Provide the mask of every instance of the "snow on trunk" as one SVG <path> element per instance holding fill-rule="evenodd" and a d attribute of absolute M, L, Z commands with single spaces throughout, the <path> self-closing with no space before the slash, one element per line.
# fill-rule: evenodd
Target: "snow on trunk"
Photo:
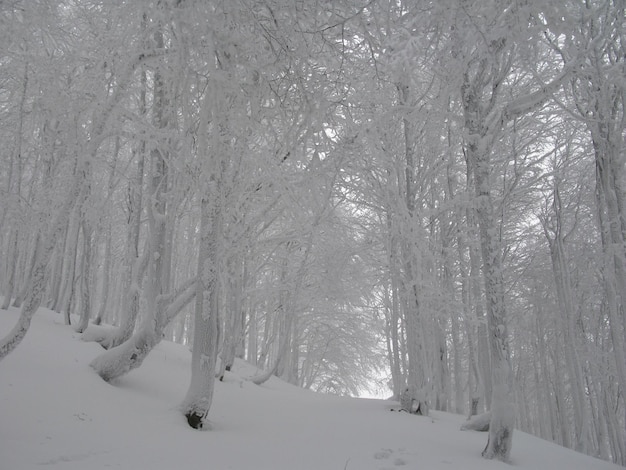
<path fill-rule="evenodd" d="M 92 230 L 90 224 L 87 220 L 83 219 L 82 225 L 83 239 L 83 254 L 81 274 L 81 304 L 80 319 L 76 329 L 77 332 L 82 333 L 87 329 L 91 313 L 91 296 L 92 270 L 91 266 L 92 262 L 92 250 L 91 246 L 92 240 Z"/>
<path fill-rule="evenodd" d="M 120 345 L 108 350 L 93 360 L 90 365 L 103 380 L 110 381 L 123 375 L 140 366 L 152 349 L 161 341 L 165 327 L 194 299 L 196 293 L 195 288 L 195 277 L 185 283 L 173 294 L 162 297 L 156 305 L 154 314 L 147 314 L 142 324 L 135 334 L 131 336 L 128 340 Z"/>
<path fill-rule="evenodd" d="M 64 202 L 57 213 L 52 226 L 48 232 L 40 236 L 35 250 L 33 267 L 24 301 L 21 307 L 20 318 L 15 326 L 0 342 L 0 360 L 16 348 L 25 336 L 30 326 L 31 319 L 41 304 L 46 284 L 46 270 L 57 241 L 63 232 L 69 220 L 70 214 L 76 204 L 82 204 L 85 198 L 84 183 L 83 179 L 79 177 L 74 177 L 72 188 L 67 194 Z"/>
<path fill-rule="evenodd" d="M 510 455 L 515 417 L 513 375 L 510 359 L 506 321 L 503 274 L 501 257 L 502 248 L 494 215 L 493 201 L 491 197 L 490 166 L 489 150 L 480 141 L 484 139 L 470 140 L 468 146 L 468 161 L 473 165 L 477 203 L 477 217 L 479 225 L 484 277 L 491 371 L 492 394 L 491 399 L 491 419 L 488 444 L 482 454 L 486 458 L 507 461 Z"/>
<path fill-rule="evenodd" d="M 223 165 L 230 149 L 225 137 L 228 133 L 228 114 L 223 91 L 213 77 L 218 75 L 218 66 L 216 62 L 211 62 L 211 79 L 201 101 L 200 120 L 201 124 L 198 135 L 198 152 L 201 161 L 199 169 L 202 176 L 199 180 L 201 198 L 200 239 L 198 255 L 196 294 L 191 372 L 191 381 L 186 395 L 181 405 L 181 409 L 190 426 L 195 429 L 202 429 L 206 422 L 213 396 L 219 336 L 219 313 L 220 265 L 223 250 L 222 243 L 224 196 L 222 185 Z M 212 56 L 217 59 L 219 54 L 211 42 Z M 207 124 L 211 121 L 215 121 L 211 127 Z M 223 66 L 228 65 L 225 59 Z"/>
<path fill-rule="evenodd" d="M 198 277 L 192 355 L 192 361 L 191 382 L 181 408 L 190 426 L 196 429 L 200 429 L 204 426 L 212 401 L 215 378 L 215 368 L 217 356 L 219 305 L 219 280 L 218 276 L 220 256 L 219 250 L 221 230 L 221 208 L 218 191 L 210 189 L 217 187 L 216 181 L 210 182 L 202 202 L 201 233 L 198 262 Z"/>

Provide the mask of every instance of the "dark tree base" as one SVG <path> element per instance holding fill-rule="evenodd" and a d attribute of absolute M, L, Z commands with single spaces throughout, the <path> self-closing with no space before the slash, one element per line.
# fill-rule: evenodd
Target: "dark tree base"
<path fill-rule="evenodd" d="M 496 433 L 494 446 L 490 447 L 491 435 L 488 438 L 487 445 L 483 451 L 482 456 L 487 459 L 496 459 L 507 463 L 510 450 L 510 446 L 511 430 L 504 428 Z"/>
<path fill-rule="evenodd" d="M 189 413 L 185 415 L 190 426 L 195 429 L 202 429 L 203 427 L 203 416 L 200 415 L 194 412 L 195 413 Z"/>

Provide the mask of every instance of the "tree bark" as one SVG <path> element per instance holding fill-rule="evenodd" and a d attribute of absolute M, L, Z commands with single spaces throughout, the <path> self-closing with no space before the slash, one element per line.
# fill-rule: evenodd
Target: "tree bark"
<path fill-rule="evenodd" d="M 181 406 L 190 426 L 200 430 L 205 424 L 212 401 L 214 386 L 218 344 L 219 297 L 220 242 L 222 227 L 222 211 L 217 181 L 213 180 L 208 183 L 208 188 L 202 201 L 202 207 L 200 249 L 198 259 L 198 278 L 196 298 L 194 329 L 192 352 L 191 381 L 185 398 Z"/>
<path fill-rule="evenodd" d="M 553 192 L 553 219 L 552 236 L 549 229 L 547 220 L 543 222 L 544 230 L 550 250 L 553 274 L 555 283 L 561 322 L 563 329 L 565 356 L 574 414 L 575 444 L 576 450 L 583 453 L 588 453 L 588 449 L 590 437 L 589 432 L 589 418 L 584 396 L 586 387 L 583 380 L 583 373 L 577 345 L 573 303 L 574 297 L 572 283 L 566 256 L 565 237 L 562 218 L 560 193 L 557 180 Z"/>
<path fill-rule="evenodd" d="M 492 415 L 487 446 L 482 455 L 488 459 L 509 460 L 515 421 L 513 374 L 510 362 L 504 293 L 504 286 L 499 235 L 493 212 L 489 176 L 489 160 L 487 152 L 480 154 L 477 148 L 470 143 L 468 147 L 468 157 L 475 169 L 475 188 L 477 200 L 477 217 L 480 228 L 483 269 L 487 307 L 487 324 L 489 335 L 492 389 L 491 410 Z"/>
<path fill-rule="evenodd" d="M 88 221 L 83 218 L 82 226 L 83 242 L 83 252 L 81 274 L 81 300 L 80 305 L 81 309 L 80 313 L 79 322 L 76 328 L 77 333 L 82 333 L 87 329 L 91 315 L 91 307 L 92 303 L 91 298 L 92 277 L 91 273 L 92 267 L 92 230 Z"/>
<path fill-rule="evenodd" d="M 35 250 L 33 269 L 28 284 L 28 289 L 21 310 L 20 316 L 16 325 L 0 342 L 0 360 L 13 351 L 27 334 L 32 318 L 40 306 L 45 289 L 46 269 L 57 241 L 67 225 L 74 206 L 82 204 L 85 198 L 84 183 L 83 179 L 74 175 L 72 187 L 56 214 L 49 231 L 41 236 Z"/>
<path fill-rule="evenodd" d="M 17 128 L 15 132 L 15 140 L 14 149 L 11 156 L 8 179 L 7 183 L 8 189 L 7 193 L 16 206 L 15 211 L 20 213 L 22 204 L 21 200 L 22 172 L 22 150 L 24 119 L 24 111 L 27 94 L 29 77 L 28 75 L 29 67 L 28 62 L 24 66 L 24 75 L 22 83 L 22 90 L 18 110 L 18 119 Z M 2 306 L 0 308 L 6 310 L 9 306 L 16 289 L 16 275 L 18 255 L 18 229 L 14 227 L 9 231 L 10 235 L 8 240 L 6 262 L 4 266 L 6 275 L 6 285 L 4 291 L 4 298 Z M 4 207 L 0 221 L 0 227 L 3 227 L 6 215 L 6 207 Z"/>
<path fill-rule="evenodd" d="M 471 76 L 469 71 L 465 71 L 461 92 L 467 136 L 465 146 L 467 165 L 474 178 L 474 186 L 477 222 L 479 227 L 485 294 L 491 368 L 492 393 L 491 398 L 491 419 L 488 443 L 482 454 L 485 458 L 505 461 L 509 459 L 515 422 L 514 378 L 510 360 L 504 291 L 504 281 L 502 263 L 502 245 L 495 217 L 492 196 L 491 169 L 490 155 L 493 142 L 500 129 L 488 129 L 487 119 L 496 98 L 497 87 L 494 86 L 490 100 L 485 103 L 482 95 L 490 80 L 495 80 L 497 75 L 504 76 L 492 69 L 490 78 L 486 78 L 489 72 L 485 69 L 488 63 L 485 58 L 476 63 L 475 75 Z"/>

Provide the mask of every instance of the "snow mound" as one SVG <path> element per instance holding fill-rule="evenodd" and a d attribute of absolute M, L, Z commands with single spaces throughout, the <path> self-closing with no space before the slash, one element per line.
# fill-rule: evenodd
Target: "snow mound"
<path fill-rule="evenodd" d="M 259 372 L 254 366 L 241 362 L 218 383 L 210 415 L 210 431 L 202 432 L 191 429 L 178 409 L 187 389 L 190 376 L 190 354 L 186 347 L 163 341 L 150 355 L 141 367 L 111 384 L 103 382 L 88 365 L 103 350 L 97 343 L 81 341 L 81 335 L 63 324 L 61 316 L 43 308 L 35 317 L 30 331 L 20 346 L 0 363 L 0 470 L 53 469 L 164 469 L 307 470 L 460 469 L 467 470 L 510 469 L 510 465 L 481 459 L 480 454 L 486 442 L 486 433 L 459 431 L 464 417 L 432 411 L 430 418 L 394 411 L 398 404 L 388 401 L 332 397 L 305 391 L 273 378 L 260 387 L 247 380 Z M 515 432 L 511 463 L 518 469 L 618 470 L 622 468 L 557 446 L 520 432 Z M 0 311 L 0 335 L 7 334 L 18 317 L 18 310 Z"/>

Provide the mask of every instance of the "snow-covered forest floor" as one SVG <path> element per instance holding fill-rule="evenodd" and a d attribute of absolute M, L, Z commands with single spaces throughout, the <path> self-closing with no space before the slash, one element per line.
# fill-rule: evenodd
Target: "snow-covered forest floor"
<path fill-rule="evenodd" d="M 486 433 L 459 431 L 463 417 L 434 411 L 429 418 L 393 411 L 399 405 L 390 401 L 333 397 L 302 390 L 272 378 L 261 387 L 245 379 L 256 371 L 241 361 L 217 388 L 210 415 L 211 429 L 206 432 L 191 430 L 177 408 L 185 393 L 190 377 L 190 353 L 186 347 L 164 341 L 151 353 L 143 366 L 112 385 L 103 382 L 87 364 L 102 350 L 97 344 L 86 342 L 71 328 L 64 325 L 61 315 L 41 308 L 22 344 L 0 363 L 0 468 L 4 470 L 41 469 L 186 469 L 324 470 L 435 469 L 508 469 L 511 465 L 482 459 L 480 453 L 486 442 Z M 580 454 L 520 432 L 515 432 L 511 467 L 518 469 L 610 470 L 621 467 Z M 17 321 L 18 310 L 0 311 L 0 336 L 6 334 Z"/>

